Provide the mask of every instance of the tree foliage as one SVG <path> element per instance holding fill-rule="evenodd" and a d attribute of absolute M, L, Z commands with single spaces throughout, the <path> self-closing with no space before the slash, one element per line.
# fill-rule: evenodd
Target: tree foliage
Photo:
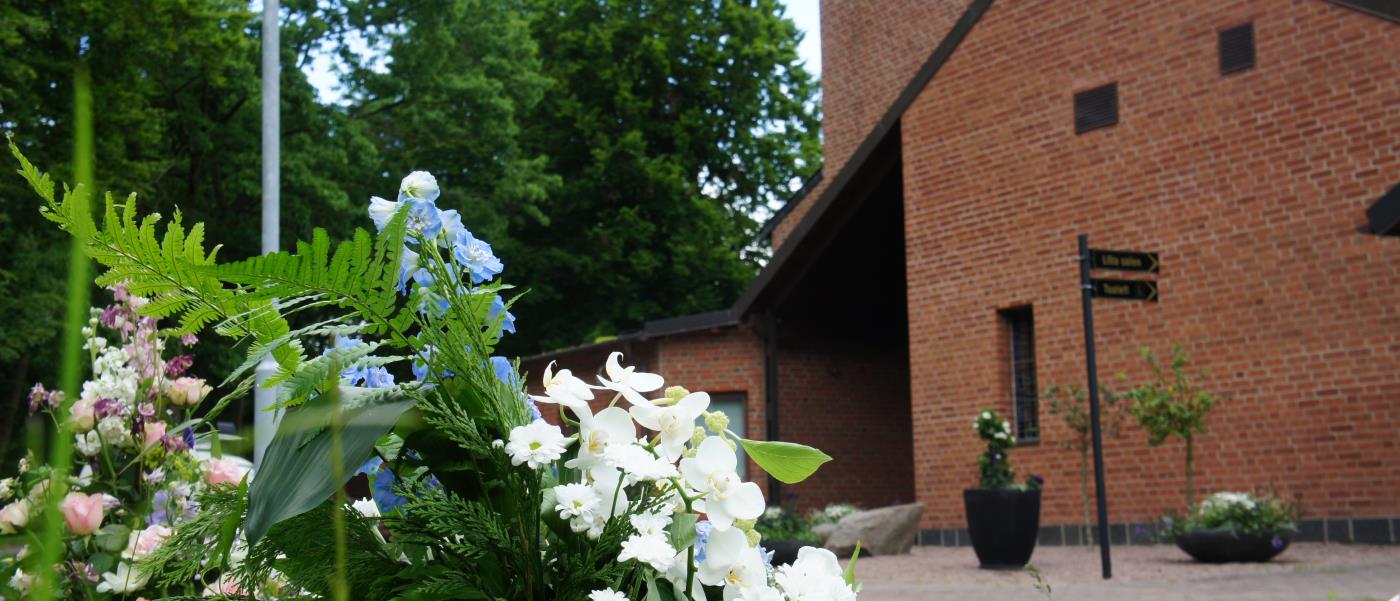
<path fill-rule="evenodd" d="M 752 244 L 755 210 L 787 195 L 794 180 L 813 169 L 818 155 L 815 84 L 796 59 L 799 34 L 775 0 L 747 3 L 719 0 L 673 3 L 565 0 L 284 0 L 282 19 L 282 242 L 313 239 L 312 222 L 336 237 L 348 236 L 368 197 L 411 169 L 431 170 L 444 180 L 443 208 L 453 208 L 511 264 L 511 278 L 531 287 L 514 309 L 526 326 L 502 350 L 524 355 L 638 327 L 647 319 L 721 308 L 731 302 L 758 267 Z M 137 192 L 147 209 L 217 228 L 225 260 L 259 253 L 260 151 L 260 16 L 239 0 L 151 0 L 138 9 L 97 0 L 0 1 L 0 125 L 33 161 L 70 180 L 72 72 L 81 63 L 92 70 L 96 141 L 96 188 Z M 20 424 L 23 389 L 55 366 L 64 257 L 60 235 L 42 223 L 19 178 L 0 178 L 0 238 L 8 243 L 0 263 L 0 371 L 0 419 Z M 303 71 L 318 54 L 338 57 L 341 100 L 323 101 Z M 197 350 L 212 375 L 223 375 L 242 362 L 238 354 L 203 342 Z"/>

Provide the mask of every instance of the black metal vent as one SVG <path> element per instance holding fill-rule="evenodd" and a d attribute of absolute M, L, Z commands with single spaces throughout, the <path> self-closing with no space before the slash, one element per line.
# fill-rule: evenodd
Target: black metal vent
<path fill-rule="evenodd" d="M 1076 93 L 1074 97 L 1075 128 L 1076 134 L 1114 125 L 1118 122 L 1118 103 L 1115 82 L 1101 87 Z"/>
<path fill-rule="evenodd" d="M 1252 23 L 1248 23 L 1219 32 L 1219 68 L 1222 75 L 1248 69 L 1255 66 L 1255 54 L 1254 33 Z"/>

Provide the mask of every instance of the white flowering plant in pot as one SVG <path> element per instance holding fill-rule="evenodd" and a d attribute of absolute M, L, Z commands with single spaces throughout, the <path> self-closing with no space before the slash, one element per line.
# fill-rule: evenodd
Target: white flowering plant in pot
<path fill-rule="evenodd" d="M 223 381 L 231 398 L 253 388 L 252 367 L 270 357 L 279 368 L 263 385 L 275 387 L 284 416 L 245 495 L 216 490 L 200 498 L 200 511 L 139 565 L 156 583 L 204 580 L 230 583 L 220 592 L 235 597 L 285 579 L 282 595 L 362 599 L 708 599 L 850 599 L 856 595 L 853 580 L 824 549 L 804 549 L 796 564 L 775 570 L 767 565 L 752 526 L 766 505 L 760 487 L 737 477 L 736 445 L 772 476 L 787 483 L 802 481 L 830 457 L 804 445 L 740 439 L 702 393 L 664 387 L 662 378 L 625 365 L 615 353 L 595 384 L 551 367 L 542 374 L 542 395 L 527 396 L 516 366 L 491 354 L 499 338 L 514 331 L 509 287 L 497 278 L 504 267 L 489 245 L 467 229 L 456 211 L 437 208 L 438 181 L 423 171 L 404 177 L 396 200 L 372 199 L 368 211 L 377 233 L 361 230 L 335 247 L 322 229 L 291 252 L 220 264 L 203 246 L 202 225 L 185 230 L 178 213 L 158 235 L 159 216 L 137 216 L 134 197 L 121 204 L 108 197 L 102 226 L 90 219 L 81 188 L 56 200 L 52 183 L 13 148 L 25 177 L 44 200 L 43 214 L 77 238 L 106 270 L 98 281 L 121 281 L 150 299 L 142 314 L 177 318 L 184 332 L 209 327 L 248 346 L 248 360 Z M 365 472 L 372 494 L 346 494 L 357 472 Z M 543 420 L 541 405 L 557 420 Z"/>
<path fill-rule="evenodd" d="M 35 383 L 28 396 L 28 411 L 38 429 L 46 420 L 53 430 L 71 438 L 74 452 L 64 471 L 40 462 L 31 454 L 20 461 L 15 475 L 0 479 L 0 543 L 18 545 L 14 555 L 0 559 L 0 596 L 27 597 L 35 585 L 36 568 L 24 562 L 45 546 L 55 548 L 59 578 L 51 588 L 61 596 L 72 598 L 133 595 L 152 597 L 199 593 L 207 584 L 192 580 L 155 585 L 136 565 L 162 546 L 179 524 L 191 518 L 198 510 L 198 497 L 212 486 L 236 490 L 248 470 L 244 463 L 220 455 L 217 434 L 208 429 L 208 416 L 219 413 L 216 406 L 200 417 L 195 413 L 212 389 L 204 380 L 189 375 L 194 360 L 188 350 L 196 341 L 193 335 L 177 335 L 160 328 L 157 318 L 140 315 L 148 300 L 117 284 L 111 287 L 114 303 L 92 311 L 82 333 L 91 375 L 75 400 Z M 60 513 L 63 526 L 56 540 L 46 540 L 39 525 L 46 508 Z M 74 475 L 60 484 L 54 481 L 57 471 Z"/>

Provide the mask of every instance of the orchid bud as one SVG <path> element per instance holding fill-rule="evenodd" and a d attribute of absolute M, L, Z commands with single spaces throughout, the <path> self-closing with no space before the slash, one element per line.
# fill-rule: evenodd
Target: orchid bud
<path fill-rule="evenodd" d="M 683 387 L 679 386 L 671 386 L 666 388 L 664 393 L 665 397 L 674 401 L 678 401 L 686 396 L 690 395 L 690 391 Z"/>
<path fill-rule="evenodd" d="M 703 427 L 696 426 L 691 436 L 690 443 L 692 446 L 697 447 L 702 443 L 707 436 L 706 431 Z"/>
<path fill-rule="evenodd" d="M 733 523 L 734 527 L 747 531 L 755 528 L 757 521 L 756 519 L 736 519 Z"/>
<path fill-rule="evenodd" d="M 752 547 L 757 547 L 763 538 L 758 531 L 750 529 L 745 532 L 749 546 Z"/>
<path fill-rule="evenodd" d="M 715 412 L 705 412 L 705 425 L 710 431 L 718 434 L 722 434 L 727 430 L 729 423 L 729 419 L 727 415 L 722 412 L 717 411 Z"/>

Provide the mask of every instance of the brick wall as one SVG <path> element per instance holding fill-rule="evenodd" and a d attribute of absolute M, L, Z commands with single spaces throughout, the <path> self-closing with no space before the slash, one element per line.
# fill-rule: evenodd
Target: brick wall
<path fill-rule="evenodd" d="M 1074 235 L 1087 232 L 1096 247 L 1159 251 L 1163 261 L 1160 304 L 1096 301 L 1096 324 L 1102 379 L 1125 371 L 1133 381 L 1146 377 L 1135 350 L 1145 343 L 1166 354 L 1172 341 L 1183 343 L 1216 389 L 1230 396 L 1209 418 L 1210 432 L 1199 440 L 1197 487 L 1205 492 L 1263 486 L 1302 496 L 1302 507 L 1310 517 L 1400 516 L 1400 446 L 1394 432 L 1400 421 L 1400 241 L 1359 233 L 1365 207 L 1400 177 L 1400 26 L 1317 0 L 1129 3 L 1099 0 L 1073 3 L 996 2 L 902 119 L 916 491 L 925 504 L 924 527 L 956 527 L 964 522 L 960 490 L 974 483 L 978 443 L 967 426 L 978 408 L 1012 409 L 997 309 L 1029 303 L 1034 306 L 1040 383 L 1084 383 L 1083 347 Z M 1150 449 L 1134 426 L 1105 444 L 1112 521 L 1145 521 L 1181 504 L 1184 485 L 1180 442 Z M 1048 480 L 1042 524 L 1079 522 L 1077 455 L 1058 446 L 1070 433 L 1042 408 L 1043 443 L 1011 452 L 1019 473 L 1042 473 Z M 1072 123 L 1072 93 L 1116 80 L 1120 97 L 1119 125 L 1075 136 Z M 1252 20 L 1258 45 L 1256 68 L 1226 76 L 1217 73 L 1216 32 Z M 827 93 L 827 114 L 842 115 L 839 93 Z M 824 39 L 827 56 L 844 52 L 833 32 Z"/>
<path fill-rule="evenodd" d="M 836 502 L 853 502 L 872 507 L 913 500 L 912 459 L 907 363 L 901 351 L 885 351 L 807 348 L 782 350 L 780 356 L 781 439 L 816 446 L 834 458 L 803 484 L 784 486 L 784 498 L 804 510 Z M 616 344 L 559 354 L 557 368 L 567 368 L 591 383 L 611 351 L 628 350 L 624 362 L 662 375 L 668 384 L 715 393 L 742 393 L 746 400 L 748 438 L 766 438 L 763 340 L 748 326 L 738 326 L 669 336 L 626 346 Z M 523 364 L 531 392 L 539 394 L 539 380 L 550 358 L 539 358 Z M 767 490 L 767 476 L 750 461 L 748 478 Z M 595 412 L 606 406 L 612 396 L 600 390 L 592 406 Z M 557 423 L 557 409 L 542 405 L 542 412 L 551 423 Z"/>
<path fill-rule="evenodd" d="M 824 182 L 808 194 L 775 228 L 771 238 L 774 249 L 781 244 L 883 115 L 965 8 L 967 0 L 821 0 L 823 139 L 823 158 Z"/>
<path fill-rule="evenodd" d="M 806 347 L 794 349 L 785 348 L 780 351 L 780 439 L 818 447 L 834 458 L 804 483 L 782 487 L 784 499 L 804 511 L 836 502 L 852 502 L 868 508 L 914 501 L 911 427 L 909 419 L 908 363 L 902 352 L 876 349 Z"/>

